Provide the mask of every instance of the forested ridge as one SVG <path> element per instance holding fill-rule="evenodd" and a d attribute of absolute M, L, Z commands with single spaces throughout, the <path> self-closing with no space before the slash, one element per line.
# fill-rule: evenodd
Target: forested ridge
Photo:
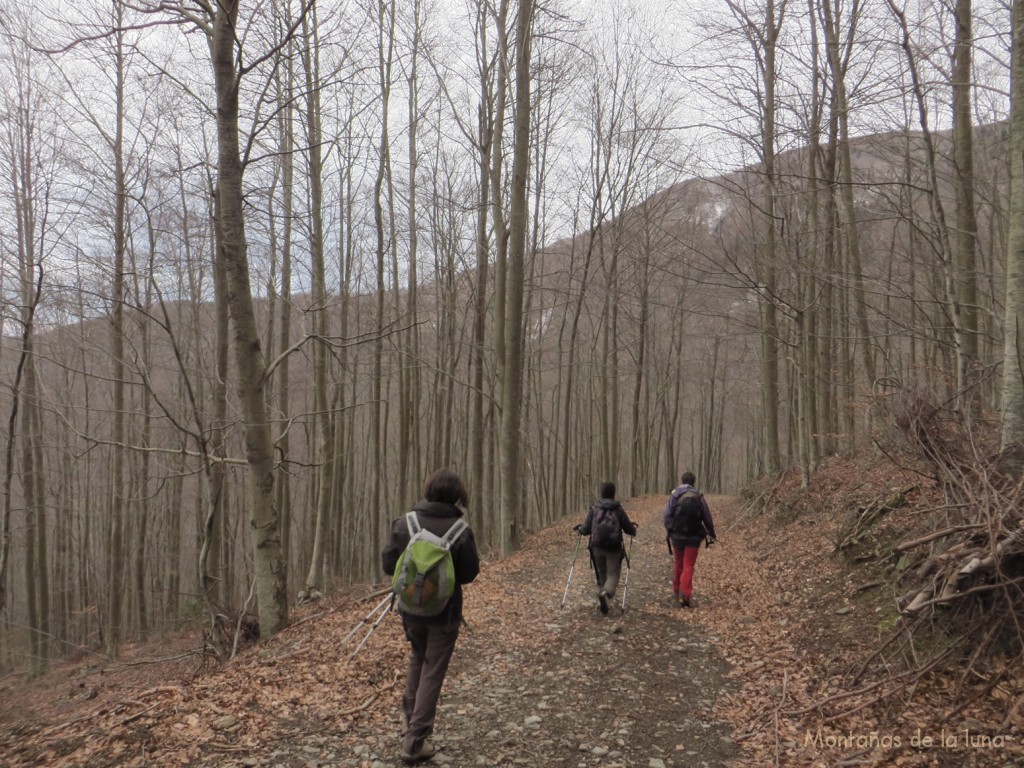
<path fill-rule="evenodd" d="M 0 454 L 0 669 L 13 680 L 41 678 L 53 662 L 101 654 L 115 665 L 125 648 L 197 629 L 201 653 L 220 664 L 377 578 L 388 521 L 408 509 L 435 468 L 454 467 L 469 487 L 468 517 L 488 559 L 512 557 L 530 536 L 583 509 L 603 480 L 614 480 L 625 498 L 664 494 L 690 469 L 708 494 L 754 493 L 743 508 L 747 521 L 779 511 L 778 489 L 787 489 L 786 506 L 812 514 L 830 462 L 866 455 L 921 476 L 882 497 L 830 502 L 836 553 L 889 569 L 880 583 L 898 582 L 876 653 L 901 684 L 871 683 L 882 707 L 932 673 L 967 668 L 949 698 L 968 707 L 973 679 L 1019 703 L 1009 670 L 1020 660 L 1024 392 L 1020 333 L 1024 292 L 1024 34 L 1024 4 L 961 0 L 954 3 L 729 1 L 710 9 L 637 3 L 407 2 L 155 3 L 8 3 L 0 14 L 0 154 L 8 171 L 0 185 Z M 875 530 L 925 486 L 930 498 L 895 549 L 864 550 Z"/>

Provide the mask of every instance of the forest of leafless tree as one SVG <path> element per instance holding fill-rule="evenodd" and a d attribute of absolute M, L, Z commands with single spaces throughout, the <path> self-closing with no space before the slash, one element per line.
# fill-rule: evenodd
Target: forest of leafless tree
<path fill-rule="evenodd" d="M 808 481 L 824 456 L 869 445 L 894 402 L 928 402 L 974 427 L 1000 430 L 1008 457 L 1024 444 L 1020 325 L 1024 298 L 1024 96 L 1024 57 L 1010 27 L 1024 16 L 1024 0 L 725 0 L 719 4 L 510 0 L 54 1 L 7 0 L 0 8 L 0 311 L 0 444 L 3 457 L 0 568 L 0 667 L 43 671 L 48 659 L 85 647 L 106 649 L 196 620 L 221 657 L 238 622 L 256 621 L 264 637 L 287 625 L 289 604 L 346 583 L 378 579 L 382 535 L 436 467 L 455 467 L 470 487 L 469 517 L 483 546 L 500 555 L 516 549 L 523 533 L 580 510 L 603 479 L 616 480 L 623 495 L 666 492 L 687 468 L 713 493 L 796 466 Z"/>

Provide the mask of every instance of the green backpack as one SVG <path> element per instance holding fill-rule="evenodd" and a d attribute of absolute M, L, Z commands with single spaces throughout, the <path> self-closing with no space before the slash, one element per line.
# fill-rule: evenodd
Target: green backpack
<path fill-rule="evenodd" d="M 421 527 L 415 512 L 410 512 L 405 515 L 410 537 L 409 543 L 398 560 L 393 577 L 392 588 L 401 609 L 408 613 L 419 616 L 436 616 L 444 610 L 455 590 L 456 584 L 453 561 L 450 550 L 456 540 L 469 525 L 461 518 L 452 525 L 442 538 Z"/>

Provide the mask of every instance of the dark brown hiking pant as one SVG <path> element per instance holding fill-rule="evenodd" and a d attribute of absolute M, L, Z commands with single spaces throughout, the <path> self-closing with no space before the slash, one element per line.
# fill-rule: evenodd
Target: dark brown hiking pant
<path fill-rule="evenodd" d="M 411 645 L 407 681 L 402 701 L 403 709 L 407 725 L 403 741 L 403 750 L 412 755 L 420 748 L 424 740 L 432 734 L 440 692 L 459 633 L 459 624 L 449 627 L 444 624 L 429 624 L 403 613 L 403 623 L 406 636 Z"/>

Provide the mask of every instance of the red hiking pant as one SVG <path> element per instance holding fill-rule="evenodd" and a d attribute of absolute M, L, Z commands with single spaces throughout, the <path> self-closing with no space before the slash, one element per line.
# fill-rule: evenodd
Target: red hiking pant
<path fill-rule="evenodd" d="M 680 594 L 688 600 L 691 598 L 693 590 L 693 577 L 695 564 L 700 551 L 700 546 L 690 546 L 679 548 L 673 545 L 674 564 L 672 584 L 674 594 Z"/>

